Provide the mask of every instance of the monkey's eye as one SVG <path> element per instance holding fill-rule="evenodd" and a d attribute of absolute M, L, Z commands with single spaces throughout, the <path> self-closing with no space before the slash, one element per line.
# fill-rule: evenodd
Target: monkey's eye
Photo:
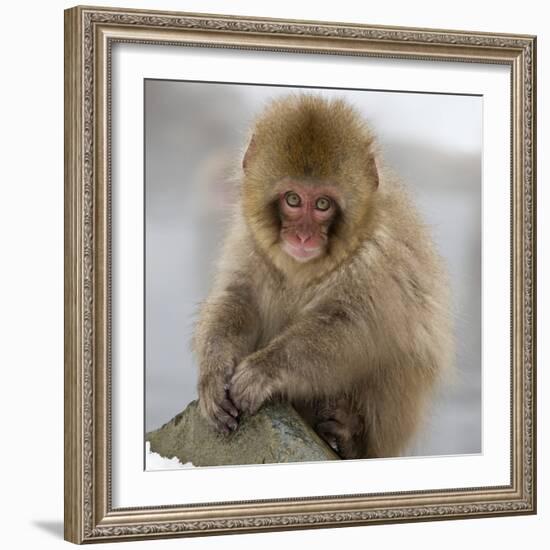
<path fill-rule="evenodd" d="M 301 204 L 301 200 L 299 195 L 297 193 L 293 192 L 288 192 L 285 196 L 286 203 L 290 206 L 293 207 L 297 207 Z"/>
<path fill-rule="evenodd" d="M 325 197 L 321 197 L 316 201 L 315 206 L 315 208 L 321 211 L 326 211 L 330 208 L 331 204 L 331 200 Z"/>

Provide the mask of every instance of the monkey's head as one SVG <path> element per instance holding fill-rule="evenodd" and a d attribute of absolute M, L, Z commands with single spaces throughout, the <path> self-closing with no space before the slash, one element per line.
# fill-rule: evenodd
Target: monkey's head
<path fill-rule="evenodd" d="M 313 274 L 339 264 L 346 255 L 355 250 L 367 234 L 378 183 L 378 175 L 373 153 L 373 136 L 357 112 L 342 100 L 329 100 L 313 95 L 294 95 L 272 102 L 256 122 L 251 139 L 243 159 L 242 207 L 244 216 L 257 244 L 279 268 L 287 272 L 308 271 Z"/>

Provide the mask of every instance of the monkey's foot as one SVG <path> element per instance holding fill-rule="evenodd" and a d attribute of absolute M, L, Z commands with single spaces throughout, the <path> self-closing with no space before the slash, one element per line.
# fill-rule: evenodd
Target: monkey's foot
<path fill-rule="evenodd" d="M 346 459 L 359 458 L 360 454 L 354 439 L 352 431 L 349 427 L 335 419 L 331 419 L 320 422 L 315 426 L 315 430 L 322 439 L 340 456 Z"/>

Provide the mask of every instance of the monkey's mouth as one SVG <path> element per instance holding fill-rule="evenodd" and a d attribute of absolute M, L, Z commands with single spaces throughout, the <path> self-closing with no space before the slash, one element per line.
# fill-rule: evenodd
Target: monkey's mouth
<path fill-rule="evenodd" d="M 294 245 L 285 240 L 282 244 L 282 250 L 294 259 L 299 262 L 304 263 L 313 259 L 321 255 L 322 251 L 322 247 L 309 248 L 305 246 L 301 245 Z"/>

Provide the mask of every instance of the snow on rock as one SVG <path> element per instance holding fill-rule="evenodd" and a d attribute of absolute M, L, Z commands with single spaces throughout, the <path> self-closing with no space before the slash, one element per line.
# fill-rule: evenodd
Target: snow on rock
<path fill-rule="evenodd" d="M 189 462 L 182 464 L 176 457 L 168 458 L 163 457 L 155 452 L 151 451 L 150 442 L 146 441 L 146 471 L 159 470 L 166 470 L 183 469 L 193 467 L 193 463 Z"/>

